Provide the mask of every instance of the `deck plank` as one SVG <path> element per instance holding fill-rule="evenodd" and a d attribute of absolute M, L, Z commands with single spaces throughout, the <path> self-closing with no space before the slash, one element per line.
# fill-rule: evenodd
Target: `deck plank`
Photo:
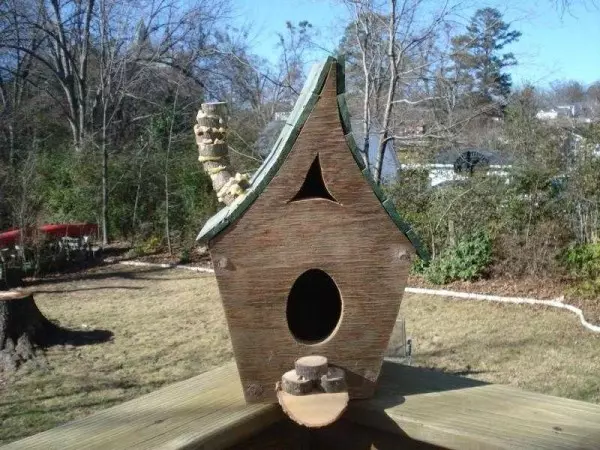
<path fill-rule="evenodd" d="M 395 434 L 399 442 L 425 443 L 451 449 L 600 449 L 600 405 L 527 392 L 508 386 L 496 385 L 428 370 L 385 362 L 376 395 L 372 400 L 352 401 L 343 419 L 365 426 Z M 0 449 L 56 450 L 61 449 L 219 449 L 240 443 L 281 420 L 284 416 L 277 405 L 245 404 L 235 364 L 230 364 L 87 417 L 10 444 Z"/>
<path fill-rule="evenodd" d="M 368 401 L 352 402 L 345 418 L 361 424 L 407 436 L 415 440 L 452 449 L 600 449 L 600 405 L 523 391 L 509 386 L 489 384 L 461 377 L 385 362 L 383 368 L 378 391 L 375 397 Z"/>
<path fill-rule="evenodd" d="M 201 447 L 205 449 L 222 448 L 233 444 L 280 420 L 284 416 L 277 405 L 246 405 L 235 364 L 231 363 L 222 367 L 181 382 L 176 383 L 136 399 L 10 444 L 1 448 L 5 450 L 25 449 L 29 450 L 132 449 L 180 449 Z"/>

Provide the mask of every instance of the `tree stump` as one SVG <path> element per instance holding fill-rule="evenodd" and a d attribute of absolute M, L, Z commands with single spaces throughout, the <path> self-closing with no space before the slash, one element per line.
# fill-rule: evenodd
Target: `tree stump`
<path fill-rule="evenodd" d="M 109 341 L 112 336 L 112 332 L 105 330 L 77 331 L 63 328 L 48 320 L 41 312 L 35 303 L 32 292 L 22 289 L 15 289 L 8 291 L 0 291 L 0 372 L 14 372 L 22 364 L 39 356 L 37 350 L 60 344 L 82 345 Z"/>

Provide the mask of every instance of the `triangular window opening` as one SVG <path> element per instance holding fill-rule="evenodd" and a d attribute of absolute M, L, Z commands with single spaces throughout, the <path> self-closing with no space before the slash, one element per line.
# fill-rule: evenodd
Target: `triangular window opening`
<path fill-rule="evenodd" d="M 339 203 L 328 190 L 325 184 L 318 154 L 317 154 L 307 173 L 304 181 L 301 187 L 294 197 L 289 202 L 312 199 L 321 198 Z"/>

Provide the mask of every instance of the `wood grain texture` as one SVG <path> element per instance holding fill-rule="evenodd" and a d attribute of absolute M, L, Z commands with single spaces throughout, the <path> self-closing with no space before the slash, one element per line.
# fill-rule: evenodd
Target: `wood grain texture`
<path fill-rule="evenodd" d="M 281 390 L 277 392 L 278 401 L 284 412 L 295 422 L 301 425 L 311 428 L 320 428 L 331 424 L 338 420 L 347 407 L 349 400 L 348 392 L 335 393 L 315 392 L 304 395 L 293 395 Z"/>
<path fill-rule="evenodd" d="M 247 401 L 276 401 L 275 384 L 299 357 L 314 354 L 324 355 L 333 364 L 345 370 L 351 399 L 372 396 L 385 350 L 399 309 L 410 263 L 404 255 L 414 252 L 413 246 L 392 222 L 349 151 L 338 112 L 336 90 L 336 64 L 332 64 L 319 99 L 282 166 L 260 196 L 242 216 L 208 244 L 214 261 L 224 257 L 229 261 L 227 267 L 215 269 L 239 370 Z M 289 331 L 286 316 L 286 301 L 293 283 L 304 271 L 319 268 L 332 277 L 340 291 L 343 305 L 341 320 L 331 338 L 314 345 L 297 342 Z M 318 198 L 287 203 L 299 189 L 318 153 L 325 185 L 340 204 Z"/>
<path fill-rule="evenodd" d="M 227 447 L 254 434 L 285 417 L 277 405 L 247 405 L 243 397 L 238 375 L 233 363 L 182 382 L 177 383 L 126 403 L 105 410 L 90 416 L 13 443 L 1 448 L 5 450 L 38 450 L 125 449 L 217 449 Z"/>
<path fill-rule="evenodd" d="M 600 441 L 600 405 L 526 392 L 512 387 L 486 384 L 478 381 L 423 369 L 385 362 L 376 395 L 372 399 L 351 401 L 342 419 L 329 427 L 313 430 L 291 424 L 276 405 L 245 405 L 235 365 L 230 364 L 115 407 L 5 446 L 1 450 L 140 449 L 219 449 L 233 446 L 237 449 L 265 448 L 282 449 L 352 449 L 443 448 L 456 450 L 531 449 L 598 450 Z"/>
<path fill-rule="evenodd" d="M 595 450 L 600 448 L 600 405 L 523 391 L 509 386 L 495 385 L 418 368 L 405 366 L 385 361 L 376 396 L 368 401 L 352 401 L 344 417 L 349 420 L 370 427 L 407 436 L 414 440 L 453 449 L 467 450 L 484 449 L 536 449 L 553 450 L 564 449 Z"/>

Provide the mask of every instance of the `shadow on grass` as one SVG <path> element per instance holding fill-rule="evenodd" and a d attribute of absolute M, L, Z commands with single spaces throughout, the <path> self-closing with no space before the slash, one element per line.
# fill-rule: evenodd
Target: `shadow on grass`
<path fill-rule="evenodd" d="M 146 280 L 153 281 L 163 279 L 156 277 L 148 277 L 148 275 L 166 273 L 173 268 L 153 267 L 140 270 L 136 266 L 135 270 L 93 271 L 81 272 L 69 274 L 63 274 L 55 277 L 30 279 L 26 279 L 26 287 L 28 287 L 78 281 L 88 281 L 112 279 L 137 280 Z M 178 278 L 176 280 L 187 280 L 198 279 L 198 276 Z"/>
<path fill-rule="evenodd" d="M 135 290 L 141 290 L 146 288 L 138 286 L 101 286 L 99 287 L 91 287 L 72 289 L 50 290 L 41 289 L 39 290 L 29 290 L 33 295 L 42 294 L 55 294 L 76 292 L 83 291 L 105 290 L 112 289 Z"/>
<path fill-rule="evenodd" d="M 18 407 L 24 410 L 31 411 L 42 402 L 48 400 L 55 400 L 62 399 L 57 406 L 64 410 L 69 409 L 60 407 L 61 404 L 66 403 L 73 404 L 68 398 L 83 394 L 90 394 L 96 392 L 108 390 L 119 389 L 127 391 L 143 392 L 151 392 L 173 382 L 168 380 L 160 381 L 153 381 L 141 383 L 135 380 L 121 379 L 109 379 L 101 377 L 78 376 L 74 375 L 67 380 L 62 380 L 73 387 L 65 391 L 49 394 L 32 395 L 24 396 L 6 401 L 0 402 L 0 408 L 10 408 Z M 48 381 L 40 382 L 37 389 L 35 384 L 29 387 L 30 390 L 34 389 L 41 390 L 45 388 Z M 12 415 L 10 411 L 7 413 L 0 414 L 0 419 L 5 419 Z M 125 395 L 116 401 L 121 402 L 125 401 L 129 396 Z M 47 412 L 60 410 L 52 407 L 48 407 Z"/>

